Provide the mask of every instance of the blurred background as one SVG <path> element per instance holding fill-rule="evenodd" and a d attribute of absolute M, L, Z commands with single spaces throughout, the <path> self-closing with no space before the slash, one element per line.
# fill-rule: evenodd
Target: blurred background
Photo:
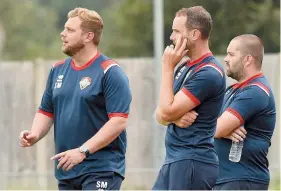
<path fill-rule="evenodd" d="M 0 155 L 0 189 L 57 189 L 57 184 L 53 174 L 54 167 L 50 157 L 54 155 L 53 130 L 34 147 L 22 149 L 18 145 L 18 137 L 21 130 L 30 129 L 34 115 L 39 105 L 49 70 L 54 63 L 66 57 L 61 51 L 60 33 L 67 19 L 67 12 L 76 7 L 83 7 L 95 10 L 103 17 L 105 27 L 100 47 L 100 51 L 119 62 L 129 78 L 133 97 L 127 132 L 128 141 L 126 178 L 121 189 L 151 189 L 164 158 L 164 141 L 165 127 L 159 126 L 153 118 L 153 114 L 158 99 L 160 61 L 164 47 L 170 43 L 171 26 L 175 14 L 180 8 L 201 5 L 209 11 L 212 17 L 214 25 L 210 39 L 210 46 L 213 53 L 222 64 L 226 51 L 227 45 L 232 38 L 243 33 L 252 33 L 257 35 L 263 40 L 266 54 L 263 65 L 263 71 L 270 83 L 274 93 L 277 106 L 277 122 L 269 154 L 270 170 L 271 176 L 270 189 L 279 190 L 280 186 L 280 103 L 280 0 L 275 0 L 12 0 L 0 0 L 0 133 L 2 137 L 0 141 L 1 148 Z M 233 81 L 228 79 L 229 86 Z"/>

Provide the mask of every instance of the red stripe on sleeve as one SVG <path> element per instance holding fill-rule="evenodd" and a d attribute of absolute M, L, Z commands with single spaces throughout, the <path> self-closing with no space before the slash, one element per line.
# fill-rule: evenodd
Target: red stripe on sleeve
<path fill-rule="evenodd" d="M 108 114 L 109 119 L 110 118 L 115 117 L 121 117 L 128 118 L 128 115 L 130 114 L 126 113 L 112 113 Z"/>
<path fill-rule="evenodd" d="M 53 119 L 54 118 L 54 114 L 49 112 L 44 111 L 40 109 L 39 108 L 38 113 L 40 113 Z"/>
<path fill-rule="evenodd" d="M 196 105 L 200 105 L 200 101 L 188 90 L 186 88 L 182 88 L 183 93 L 189 97 Z"/>
<path fill-rule="evenodd" d="M 231 108 L 228 108 L 225 110 L 231 113 L 237 117 L 240 121 L 241 124 L 240 125 L 244 124 L 244 121 L 241 115 L 235 110 Z"/>

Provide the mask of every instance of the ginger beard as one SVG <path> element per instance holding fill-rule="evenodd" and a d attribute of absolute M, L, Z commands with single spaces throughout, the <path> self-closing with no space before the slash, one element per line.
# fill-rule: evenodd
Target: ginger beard
<path fill-rule="evenodd" d="M 62 48 L 62 52 L 69 56 L 73 56 L 74 55 L 85 47 L 85 43 L 80 39 L 76 44 L 72 45 L 68 45 L 69 42 L 64 42 Z"/>

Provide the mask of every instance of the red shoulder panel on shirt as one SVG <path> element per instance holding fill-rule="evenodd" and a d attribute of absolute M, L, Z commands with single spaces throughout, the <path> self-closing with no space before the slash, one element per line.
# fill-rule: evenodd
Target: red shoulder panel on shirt
<path fill-rule="evenodd" d="M 219 73 L 223 78 L 223 73 L 224 73 L 217 65 L 211 62 L 209 63 L 204 63 L 198 66 L 195 70 L 195 72 L 196 72 L 202 68 L 206 67 L 210 67 L 215 69 L 215 70 L 219 72 Z"/>
<path fill-rule="evenodd" d="M 247 85 L 250 86 L 256 86 L 260 88 L 262 90 L 269 96 L 270 96 L 270 90 L 263 84 L 259 82 L 254 82 Z"/>
<path fill-rule="evenodd" d="M 54 63 L 54 67 L 56 67 L 65 63 L 65 60 L 62 60 L 60 61 L 55 64 Z"/>
<path fill-rule="evenodd" d="M 115 61 L 110 59 L 111 60 L 108 60 L 104 61 L 101 65 L 104 71 L 105 74 L 109 68 L 116 65 L 119 66 Z"/>

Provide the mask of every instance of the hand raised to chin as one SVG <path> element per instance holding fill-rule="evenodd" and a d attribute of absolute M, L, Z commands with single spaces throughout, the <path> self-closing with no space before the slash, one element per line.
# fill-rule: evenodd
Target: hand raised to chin
<path fill-rule="evenodd" d="M 172 68 L 174 69 L 175 67 L 182 59 L 186 54 L 188 51 L 187 49 L 186 51 L 186 46 L 187 40 L 185 37 L 184 39 L 181 35 L 177 38 L 175 48 L 174 45 L 167 46 L 163 54 L 162 58 L 162 62 L 163 66 L 167 67 Z"/>

